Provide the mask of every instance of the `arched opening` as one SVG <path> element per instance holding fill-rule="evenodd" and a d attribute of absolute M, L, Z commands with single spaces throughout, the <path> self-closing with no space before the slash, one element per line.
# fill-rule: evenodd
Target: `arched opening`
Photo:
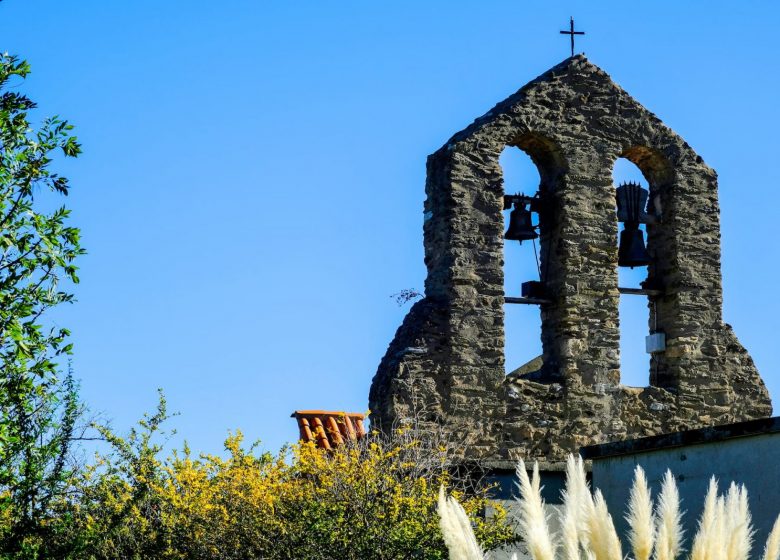
<path fill-rule="evenodd" d="M 504 323 L 505 345 L 504 351 L 506 374 L 514 373 L 520 375 L 528 375 L 540 370 L 542 366 L 542 355 L 541 318 L 539 306 L 531 304 L 504 303 L 505 319 Z M 521 241 L 504 240 L 504 292 L 507 297 L 521 298 L 523 282 L 540 280 L 539 266 L 541 259 L 539 239 Z M 521 194 L 531 197 L 540 189 L 541 178 L 539 169 L 528 154 L 518 147 L 507 146 L 500 155 L 499 162 L 503 172 L 504 188 L 505 195 Z M 509 226 L 511 208 L 504 211 L 504 232 Z M 538 224 L 539 216 L 533 212 L 532 217 L 533 226 Z"/>
<path fill-rule="evenodd" d="M 649 362 L 649 385 L 671 388 L 676 387 L 677 380 L 670 372 L 668 363 L 665 357 L 666 334 L 669 328 L 674 329 L 679 311 L 678 302 L 667 293 L 670 273 L 675 270 L 675 231 L 667 222 L 665 211 L 674 206 L 673 197 L 676 172 L 668 158 L 658 150 L 641 145 L 628 148 L 621 155 L 635 165 L 649 184 L 649 198 L 646 210 L 652 219 L 646 228 L 647 232 L 646 241 L 651 260 L 647 270 L 647 287 L 656 293 L 649 295 L 647 332 L 654 334 L 649 342 L 653 352 L 649 355 L 645 355 Z"/>
<path fill-rule="evenodd" d="M 650 331 L 648 296 L 641 294 L 631 293 L 621 290 L 619 307 L 620 345 L 620 361 L 621 383 L 630 386 L 647 386 L 649 381 L 650 358 L 646 351 L 646 338 Z M 637 185 L 649 192 L 649 184 L 643 173 L 634 163 L 624 158 L 619 158 L 615 163 L 613 170 L 613 180 L 616 187 L 627 183 Z M 618 288 L 632 290 L 640 290 L 646 287 L 644 283 L 648 277 L 648 266 L 618 266 Z M 626 243 L 631 237 L 624 237 L 620 232 L 631 228 L 630 224 L 618 223 L 618 242 L 621 246 L 620 251 L 624 256 L 634 248 L 633 254 L 641 253 L 639 245 L 638 235 L 632 239 L 638 244 L 634 245 Z M 641 234 L 641 242 L 647 248 L 647 225 L 641 222 L 638 227 Z"/>

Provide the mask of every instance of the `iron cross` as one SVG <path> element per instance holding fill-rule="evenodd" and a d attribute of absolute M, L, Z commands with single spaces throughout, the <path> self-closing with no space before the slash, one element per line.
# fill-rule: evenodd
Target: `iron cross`
<path fill-rule="evenodd" d="M 566 34 L 570 35 L 571 45 L 571 56 L 574 56 L 574 35 L 584 35 L 586 32 L 578 31 L 574 31 L 574 22 L 573 17 L 570 17 L 570 31 L 560 31 L 560 34 Z"/>

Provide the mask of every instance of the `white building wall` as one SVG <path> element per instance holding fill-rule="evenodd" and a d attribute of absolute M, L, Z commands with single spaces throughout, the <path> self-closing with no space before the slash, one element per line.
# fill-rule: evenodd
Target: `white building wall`
<path fill-rule="evenodd" d="M 662 476 L 670 468 L 677 482 L 682 502 L 681 508 L 685 513 L 683 519 L 686 539 L 685 549 L 690 551 L 690 541 L 695 533 L 709 480 L 713 475 L 719 480 L 721 491 L 725 492 L 732 481 L 744 484 L 747 489 L 755 532 L 752 558 L 760 557 L 767 536 L 780 510 L 780 433 L 767 433 L 680 447 L 664 448 L 630 454 L 592 459 L 592 485 L 602 490 L 618 531 L 624 539 L 624 552 L 629 551 L 625 545 L 626 523 L 624 516 L 628 502 L 635 466 L 639 465 L 645 470 L 654 496 L 659 494 Z"/>

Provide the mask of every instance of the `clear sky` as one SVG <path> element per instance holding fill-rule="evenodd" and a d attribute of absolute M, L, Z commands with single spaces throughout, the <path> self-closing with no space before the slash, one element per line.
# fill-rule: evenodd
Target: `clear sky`
<path fill-rule="evenodd" d="M 775 24 L 780 18 L 780 4 L 768 1 L 543 2 L 513 1 L 204 1 L 6 0 L 0 3 L 0 48 L 27 58 L 34 69 L 23 89 L 40 104 L 39 116 L 58 113 L 75 124 L 85 155 L 59 168 L 72 179 L 73 224 L 82 228 L 85 247 L 77 302 L 55 316 L 74 332 L 76 370 L 85 400 L 122 429 L 155 405 L 157 386 L 165 389 L 171 409 L 181 413 L 172 423 L 196 450 L 218 451 L 228 429 L 240 428 L 272 450 L 298 436 L 290 412 L 306 408 L 364 411 L 375 368 L 409 307 L 398 307 L 389 296 L 403 289 L 423 287 L 422 211 L 426 156 L 484 112 L 569 54 L 568 38 L 558 34 L 572 15 L 585 34 L 576 47 L 682 136 L 719 172 L 722 215 L 725 316 L 754 358 L 773 395 L 780 394 L 778 339 L 778 147 L 780 72 Z M 639 299 L 622 304 L 624 383 L 644 385 L 647 356 L 643 352 L 646 311 Z M 509 310 L 507 366 L 515 367 L 538 353 L 538 309 Z M 520 152 L 505 157 L 508 189 L 532 192 L 539 180 Z M 533 273 L 531 247 L 526 243 L 509 254 L 508 292 Z M 633 177 L 630 164 L 616 170 L 616 180 Z"/>

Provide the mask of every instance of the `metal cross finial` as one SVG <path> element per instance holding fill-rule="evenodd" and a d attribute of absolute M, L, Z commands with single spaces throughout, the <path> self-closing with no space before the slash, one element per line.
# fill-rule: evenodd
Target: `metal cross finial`
<path fill-rule="evenodd" d="M 560 31 L 560 34 L 566 34 L 570 35 L 571 45 L 571 56 L 574 56 L 574 35 L 584 35 L 586 32 L 578 31 L 574 31 L 574 22 L 573 17 L 570 17 L 570 31 Z"/>

